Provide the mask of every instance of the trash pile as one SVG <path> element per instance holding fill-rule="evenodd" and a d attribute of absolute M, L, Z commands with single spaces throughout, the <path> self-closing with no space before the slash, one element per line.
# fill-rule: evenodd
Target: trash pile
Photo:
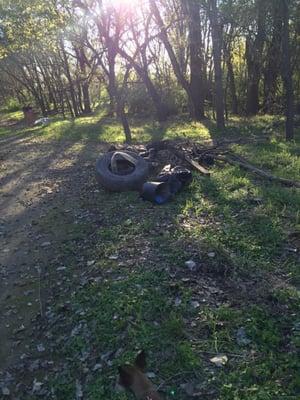
<path fill-rule="evenodd" d="M 141 197 L 145 200 L 147 200 L 155 204 L 164 204 L 169 201 L 182 189 L 188 185 L 192 180 L 192 175 L 191 171 L 186 168 L 181 166 L 177 166 L 173 168 L 169 165 L 165 166 L 158 176 L 151 181 L 148 181 L 143 184 L 141 192 Z"/>
<path fill-rule="evenodd" d="M 189 185 L 192 180 L 192 172 L 185 166 L 186 162 L 164 148 L 160 148 L 154 144 L 154 147 L 145 148 L 140 146 L 135 146 L 119 149 L 115 147 L 111 147 L 108 152 L 98 159 L 96 165 L 96 174 L 98 182 L 107 189 L 111 191 L 121 191 L 134 190 L 139 192 L 142 199 L 153 203 L 159 205 L 165 204 L 173 199 L 175 195 Z"/>
<path fill-rule="evenodd" d="M 224 139 L 218 142 L 199 143 L 191 140 L 164 140 L 150 143 L 146 147 L 141 145 L 122 147 L 111 146 L 108 152 L 98 159 L 96 165 L 96 177 L 100 184 L 110 191 L 122 191 L 135 190 L 139 192 L 142 198 L 155 204 L 164 204 L 172 199 L 177 193 L 188 185 L 192 179 L 191 169 L 206 177 L 210 177 L 210 169 L 215 163 L 222 164 L 226 163 L 237 166 L 255 175 L 255 177 L 290 187 L 300 187 L 300 182 L 275 176 L 253 164 L 232 149 L 234 145 L 241 143 L 265 143 L 270 138 L 254 138 Z"/>
<path fill-rule="evenodd" d="M 129 190 L 138 190 L 144 199 L 151 201 L 156 204 L 163 204 L 170 200 L 180 190 L 190 182 L 191 169 L 207 177 L 210 176 L 210 169 L 215 163 L 223 165 L 225 163 L 236 166 L 254 175 L 256 179 L 263 179 L 269 182 L 275 182 L 284 186 L 300 188 L 300 181 L 279 177 L 268 172 L 255 165 L 232 149 L 236 144 L 259 143 L 269 142 L 269 137 L 245 137 L 241 138 L 230 138 L 212 142 L 210 141 L 200 143 L 190 140 L 164 140 L 150 143 L 146 147 L 141 145 L 122 147 L 117 148 L 112 146 L 107 154 L 99 158 L 96 165 L 96 173 L 98 181 L 108 190 L 122 191 Z M 111 158 L 115 152 L 123 153 L 117 161 L 117 173 L 113 173 L 111 167 Z M 129 161 L 124 157 L 124 153 L 132 155 L 133 159 Z M 124 166 L 127 162 L 127 171 L 124 173 Z"/>

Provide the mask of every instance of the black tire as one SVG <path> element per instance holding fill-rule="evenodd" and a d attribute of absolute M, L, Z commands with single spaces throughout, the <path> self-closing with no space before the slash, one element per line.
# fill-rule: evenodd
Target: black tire
<path fill-rule="evenodd" d="M 107 189 L 113 191 L 125 191 L 140 190 L 143 184 L 147 179 L 149 175 L 149 166 L 148 162 L 141 157 L 135 153 L 129 151 L 125 151 L 135 159 L 136 163 L 134 169 L 130 174 L 124 175 L 115 174 L 110 170 L 111 159 L 114 153 L 113 151 L 105 154 L 97 160 L 96 167 L 96 175 L 98 182 L 102 185 Z"/>

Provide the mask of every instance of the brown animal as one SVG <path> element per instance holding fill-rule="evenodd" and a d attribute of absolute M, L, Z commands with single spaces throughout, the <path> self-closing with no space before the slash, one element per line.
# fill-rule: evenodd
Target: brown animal
<path fill-rule="evenodd" d="M 137 356 L 135 360 L 133 365 L 127 364 L 122 365 L 118 368 L 119 372 L 119 383 L 124 387 L 132 391 L 138 400 L 162 400 L 157 391 L 155 387 L 145 374 L 146 362 L 146 356 L 145 351 L 141 351 Z"/>

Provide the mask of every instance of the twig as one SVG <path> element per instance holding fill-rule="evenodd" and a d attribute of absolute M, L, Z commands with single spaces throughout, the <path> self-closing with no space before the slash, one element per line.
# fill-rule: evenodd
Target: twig
<path fill-rule="evenodd" d="M 170 151 L 171 151 L 179 158 L 186 161 L 187 163 L 195 169 L 202 174 L 206 176 L 210 176 L 210 172 L 196 161 L 191 158 L 182 151 L 179 150 L 170 144 L 167 146 Z"/>

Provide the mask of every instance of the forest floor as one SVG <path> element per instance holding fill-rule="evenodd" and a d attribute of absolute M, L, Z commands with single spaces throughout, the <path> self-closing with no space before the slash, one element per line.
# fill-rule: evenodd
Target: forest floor
<path fill-rule="evenodd" d="M 166 205 L 158 207 L 140 200 L 137 193 L 107 193 L 96 183 L 94 171 L 96 158 L 113 143 L 123 141 L 121 128 L 115 121 L 96 115 L 72 121 L 55 120 L 47 127 L 24 128 L 20 112 L 0 116 L 0 339 L 0 397 L 17 400 L 36 399 L 105 399 L 120 400 L 130 398 L 130 394 L 116 390 L 117 365 L 133 358 L 139 349 L 147 350 L 150 376 L 167 399 L 292 399 L 299 399 L 300 289 L 300 191 L 261 180 L 235 166 L 219 164 L 213 166 L 210 179 L 195 173 L 191 186 Z M 161 125 L 145 120 L 132 121 L 134 141 L 144 142 L 154 139 L 185 137 L 201 142 L 222 137 L 230 138 L 270 136 L 267 143 L 236 144 L 233 149 L 257 165 L 279 176 L 300 180 L 300 129 L 295 141 L 288 144 L 283 141 L 283 120 L 277 117 L 262 116 L 251 119 L 231 119 L 224 133 L 218 132 L 213 123 L 199 124 L 180 117 Z M 184 263 L 193 260 L 196 265 L 191 269 Z"/>

